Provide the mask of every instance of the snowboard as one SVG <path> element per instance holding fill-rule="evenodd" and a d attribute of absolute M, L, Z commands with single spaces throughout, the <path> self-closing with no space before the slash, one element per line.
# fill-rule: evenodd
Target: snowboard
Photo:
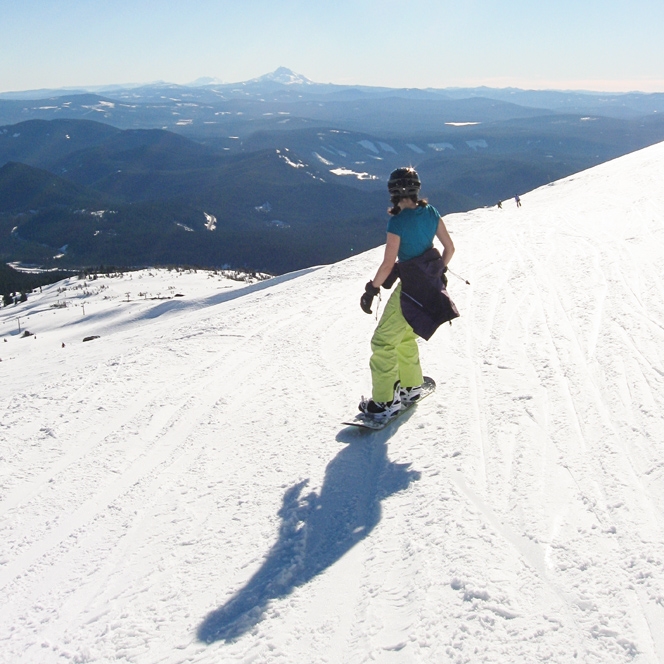
<path fill-rule="evenodd" d="M 435 381 L 429 377 L 424 377 L 424 381 L 422 385 L 422 394 L 417 400 L 410 404 L 404 406 L 394 415 L 386 420 L 378 421 L 374 420 L 369 416 L 360 412 L 351 420 L 342 422 L 343 424 L 373 431 L 379 431 L 398 419 L 405 413 L 435 391 L 436 387 Z"/>

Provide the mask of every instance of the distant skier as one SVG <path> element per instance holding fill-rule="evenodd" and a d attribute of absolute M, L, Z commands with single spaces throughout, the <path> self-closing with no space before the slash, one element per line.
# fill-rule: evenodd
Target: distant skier
<path fill-rule="evenodd" d="M 373 279 L 367 283 L 360 302 L 362 310 L 370 314 L 373 298 L 380 293 L 380 287 L 391 288 L 398 277 L 401 281 L 389 299 L 371 342 L 372 399 L 362 399 L 359 407 L 361 412 L 377 420 L 388 419 L 399 412 L 402 403 L 409 404 L 419 398 L 423 381 L 417 342 L 418 336 L 428 340 L 440 325 L 459 315 L 444 289 L 447 282 L 444 273 L 455 250 L 452 240 L 438 211 L 419 196 L 421 184 L 417 172 L 412 168 L 400 168 L 391 173 L 388 183 L 392 206 L 388 211 L 392 217 L 387 224 L 387 236 L 384 258 Z M 436 236 L 443 246 L 443 255 L 432 245 Z"/>
<path fill-rule="evenodd" d="M 519 196 L 517 195 L 515 195 L 515 200 L 514 198 L 517 207 L 521 207 L 521 201 Z"/>
<path fill-rule="evenodd" d="M 497 207 L 500 209 L 502 209 L 502 202 L 500 199 L 497 203 Z"/>

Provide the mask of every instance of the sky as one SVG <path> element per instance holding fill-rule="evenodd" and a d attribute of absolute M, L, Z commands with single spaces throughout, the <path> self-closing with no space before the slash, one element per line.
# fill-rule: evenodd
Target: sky
<path fill-rule="evenodd" d="M 410 5 L 394 0 L 244 0 L 191 0 L 179 3 L 163 0 L 0 0 L 0 92 L 78 86 L 92 86 L 163 81 L 185 84 L 207 75 L 228 83 L 249 80 L 284 66 L 316 82 L 327 83 L 429 88 L 489 86 L 546 89 L 664 92 L 664 41 L 660 36 L 664 18 L 664 3 L 660 0 L 463 0 L 421 0 Z"/>

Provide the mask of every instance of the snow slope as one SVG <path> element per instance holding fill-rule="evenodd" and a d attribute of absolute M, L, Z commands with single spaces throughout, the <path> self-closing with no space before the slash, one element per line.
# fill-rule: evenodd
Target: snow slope
<path fill-rule="evenodd" d="M 168 273 L 154 273 L 155 292 L 182 291 L 183 298 L 121 302 L 127 277 L 110 308 L 101 291 L 88 295 L 87 309 L 50 307 L 64 296 L 54 286 L 28 301 L 30 338 L 17 334 L 19 306 L 0 310 L 0 408 L 0 662 L 303 662 L 589 662 L 664 662 L 664 187 L 664 143 L 526 194 L 519 210 L 514 203 L 446 218 L 458 249 L 451 268 L 471 281 L 470 287 L 452 278 L 449 288 L 463 316 L 421 346 L 423 368 L 439 382 L 437 393 L 383 432 L 368 434 L 340 426 L 369 388 L 369 339 L 376 321 L 358 308 L 359 294 L 381 259 L 381 248 L 330 266 L 230 290 L 214 280 L 181 288 Z"/>

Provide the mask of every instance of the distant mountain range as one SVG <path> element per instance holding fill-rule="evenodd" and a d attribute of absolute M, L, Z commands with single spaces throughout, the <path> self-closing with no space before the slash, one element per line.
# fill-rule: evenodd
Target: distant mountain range
<path fill-rule="evenodd" d="M 314 99 L 321 102 L 340 100 L 363 100 L 369 97 L 465 101 L 480 98 L 541 110 L 552 110 L 568 113 L 591 114 L 620 118 L 639 117 L 655 112 L 664 113 L 664 93 L 614 93 L 547 90 L 525 90 L 514 88 L 497 88 L 481 87 L 471 88 L 417 89 L 389 88 L 372 86 L 327 84 L 317 83 L 285 67 L 280 67 L 275 71 L 251 80 L 235 83 L 225 83 L 214 77 L 203 77 L 185 86 L 161 81 L 147 84 L 98 86 L 60 89 L 45 89 L 0 93 L 0 101 L 39 101 L 61 99 L 66 101 L 73 96 L 92 94 L 102 99 L 107 96 L 115 100 L 140 104 L 155 100 L 176 101 L 175 97 L 181 95 L 194 103 L 253 98 L 263 102 Z M 31 110 L 48 110 L 45 103 Z M 0 116 L 2 122 L 7 122 L 6 118 Z"/>
<path fill-rule="evenodd" d="M 276 273 L 334 261 L 384 242 L 387 200 L 385 184 L 389 171 L 404 164 L 416 165 L 424 183 L 423 192 L 443 214 L 488 205 L 664 139 L 664 94 L 605 95 L 571 92 L 476 89 L 468 90 L 403 90 L 315 83 L 285 68 L 243 83 L 228 84 L 201 80 L 187 87 L 163 83 L 78 91 L 0 94 L 0 256 L 6 261 L 25 261 L 47 266 L 179 264 L 240 267 Z"/>

